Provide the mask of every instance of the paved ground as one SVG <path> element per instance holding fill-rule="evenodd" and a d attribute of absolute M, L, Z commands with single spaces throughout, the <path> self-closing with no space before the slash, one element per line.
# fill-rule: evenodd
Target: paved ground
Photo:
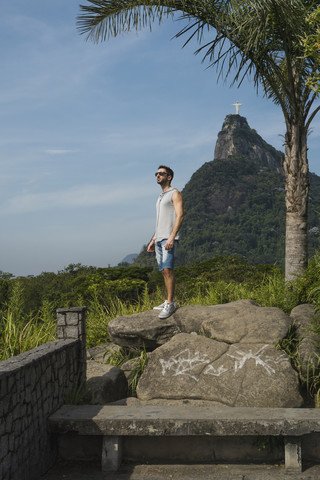
<path fill-rule="evenodd" d="M 285 472 L 284 466 L 258 465 L 148 465 L 134 465 L 122 466 L 119 472 L 110 474 L 106 474 L 101 473 L 99 465 L 86 462 L 82 463 L 76 463 L 60 462 L 44 476 L 40 480 L 320 480 L 320 466 L 306 467 L 301 474 L 290 474 Z"/>

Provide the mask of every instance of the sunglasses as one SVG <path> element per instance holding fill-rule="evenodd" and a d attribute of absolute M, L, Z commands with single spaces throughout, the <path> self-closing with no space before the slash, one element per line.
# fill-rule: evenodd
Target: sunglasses
<path fill-rule="evenodd" d="M 165 172 L 156 172 L 155 175 L 156 176 L 160 175 L 161 176 L 167 175 L 167 173 Z"/>

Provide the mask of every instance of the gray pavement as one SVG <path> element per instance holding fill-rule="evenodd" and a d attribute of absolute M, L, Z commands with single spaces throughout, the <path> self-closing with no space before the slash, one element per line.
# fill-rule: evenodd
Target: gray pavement
<path fill-rule="evenodd" d="M 283 465 L 123 465 L 118 473 L 102 473 L 99 464 L 86 462 L 72 462 L 61 461 L 54 466 L 41 480 L 214 480 L 320 480 L 320 465 L 307 467 L 307 465 L 301 474 L 286 473 Z"/>

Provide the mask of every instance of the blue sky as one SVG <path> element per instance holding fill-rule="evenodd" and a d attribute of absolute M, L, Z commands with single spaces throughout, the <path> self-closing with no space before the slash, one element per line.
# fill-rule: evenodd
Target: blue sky
<path fill-rule="evenodd" d="M 249 80 L 239 89 L 217 81 L 216 71 L 201 62 L 201 57 L 193 55 L 195 44 L 182 49 L 183 40 L 172 39 L 180 25 L 170 19 L 160 26 L 155 25 L 152 31 L 133 32 L 100 44 L 85 41 L 75 26 L 81 0 L 2 0 L 0 22 L 0 48 L 1 64 L 0 87 L 0 223 L 1 270 L 18 275 L 37 275 L 44 271 L 57 271 L 72 263 L 100 266 L 117 265 L 128 253 L 138 253 L 153 234 L 155 203 L 159 190 L 153 175 L 160 163 L 171 165 L 175 172 L 175 186 L 181 190 L 199 167 L 212 159 L 217 136 L 227 115 L 236 111 L 232 104 L 238 101 L 243 104 L 239 111 L 265 140 L 283 151 L 284 122 L 280 109 L 255 92 Z M 320 116 L 313 121 L 309 144 L 310 170 L 320 175 Z"/>

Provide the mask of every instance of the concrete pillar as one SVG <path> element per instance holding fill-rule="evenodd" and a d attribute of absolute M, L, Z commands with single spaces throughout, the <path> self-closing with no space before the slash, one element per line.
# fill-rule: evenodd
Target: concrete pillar
<path fill-rule="evenodd" d="M 291 436 L 287 437 L 284 437 L 285 453 L 285 468 L 288 473 L 292 472 L 301 473 L 302 471 L 302 466 L 301 443 L 301 437 L 296 437 Z"/>
<path fill-rule="evenodd" d="M 117 471 L 120 467 L 122 459 L 122 437 L 118 436 L 104 436 L 102 446 L 102 453 L 101 464 L 103 472 L 113 472 Z"/>
<path fill-rule="evenodd" d="M 57 309 L 57 338 L 60 340 L 80 339 L 79 364 L 79 385 L 86 381 L 86 307 L 73 307 L 71 308 L 61 308 Z"/>

